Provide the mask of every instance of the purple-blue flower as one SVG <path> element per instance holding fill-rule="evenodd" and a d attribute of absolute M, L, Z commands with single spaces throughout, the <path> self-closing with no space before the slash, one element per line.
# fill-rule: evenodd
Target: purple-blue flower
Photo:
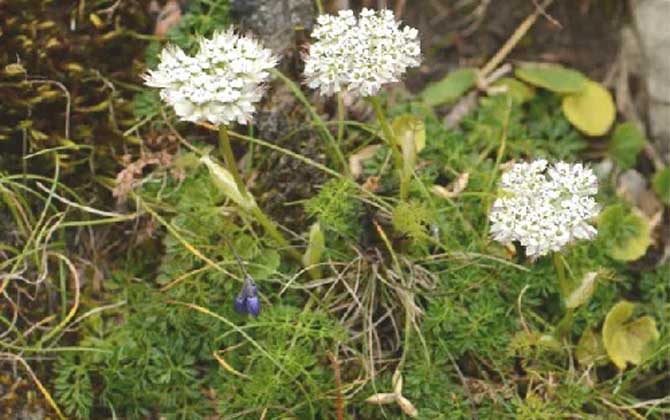
<path fill-rule="evenodd" d="M 241 290 L 234 300 L 234 307 L 237 312 L 241 314 L 247 313 L 255 317 L 257 317 L 260 313 L 261 307 L 256 285 L 251 277 L 247 276 Z"/>
<path fill-rule="evenodd" d="M 260 313 L 260 302 L 258 297 L 256 296 L 252 296 L 254 297 L 248 297 L 246 301 L 246 308 L 248 313 L 253 316 L 257 318 Z"/>

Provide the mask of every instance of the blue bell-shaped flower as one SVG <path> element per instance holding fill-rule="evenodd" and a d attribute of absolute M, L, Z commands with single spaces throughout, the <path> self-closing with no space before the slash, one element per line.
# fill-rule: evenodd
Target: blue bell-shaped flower
<path fill-rule="evenodd" d="M 260 313 L 261 308 L 260 306 L 260 302 L 258 296 L 251 296 L 253 297 L 248 297 L 246 300 L 246 309 L 248 313 L 257 318 Z"/>
<path fill-rule="evenodd" d="M 251 277 L 247 276 L 241 290 L 234 300 L 234 309 L 240 314 L 250 314 L 256 318 L 260 313 L 261 308 L 260 301 L 258 297 L 257 286 Z"/>
<path fill-rule="evenodd" d="M 241 293 L 237 295 L 234 301 L 234 310 L 240 314 L 244 314 L 247 312 L 246 303 L 246 297 L 244 293 L 244 288 Z"/>

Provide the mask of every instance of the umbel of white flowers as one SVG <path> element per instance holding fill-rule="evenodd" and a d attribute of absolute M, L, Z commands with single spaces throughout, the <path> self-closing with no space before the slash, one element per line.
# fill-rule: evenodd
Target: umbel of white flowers
<path fill-rule="evenodd" d="M 190 56 L 176 46 L 171 45 L 162 50 L 157 68 L 148 72 L 144 77 L 146 85 L 159 88 L 161 98 L 173 107 L 178 117 L 186 121 L 194 122 L 207 121 L 215 125 L 226 125 L 235 121 L 241 124 L 247 124 L 252 118 L 256 103 L 261 99 L 264 89 L 264 84 L 270 76 L 269 70 L 277 65 L 278 60 L 269 49 L 263 48 L 259 42 L 249 37 L 239 36 L 232 30 L 215 33 L 211 39 L 200 38 L 198 54 Z"/>
<path fill-rule="evenodd" d="M 597 179 L 592 170 L 580 164 L 570 164 L 563 162 L 557 162 L 550 166 L 546 160 L 536 160 L 530 163 L 519 163 L 503 174 L 500 184 L 500 196 L 494 203 L 489 216 L 491 223 L 491 234 L 495 240 L 505 243 L 517 240 L 526 250 L 526 255 L 533 259 L 553 251 L 559 251 L 567 245 L 579 239 L 593 239 L 598 232 L 589 222 L 601 210 L 594 197 L 598 188 Z"/>
<path fill-rule="evenodd" d="M 346 91 L 362 96 L 374 96 L 384 84 L 398 81 L 408 68 L 420 65 L 420 46 L 417 30 L 406 26 L 401 29 L 391 10 L 374 11 L 369 9 L 362 9 L 358 20 L 351 10 L 340 11 L 338 15 L 322 15 L 318 17 L 317 24 L 312 33 L 312 37 L 316 40 L 309 48 L 309 52 L 305 57 L 305 68 L 304 73 L 309 87 L 319 90 L 322 95 L 330 95 L 342 91 Z"/>

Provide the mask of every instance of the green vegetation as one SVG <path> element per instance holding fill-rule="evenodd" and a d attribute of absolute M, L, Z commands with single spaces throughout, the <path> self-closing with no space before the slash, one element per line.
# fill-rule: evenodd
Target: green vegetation
<path fill-rule="evenodd" d="M 15 394 L 0 416 L 9 416 L 24 400 L 62 418 L 273 419 L 336 419 L 340 406 L 348 419 L 402 419 L 410 412 L 395 401 L 380 406 L 365 401 L 374 394 L 394 392 L 393 373 L 403 373 L 402 395 L 418 410 L 418 419 L 667 418 L 670 288 L 668 263 L 659 264 L 663 242 L 649 219 L 616 191 L 616 172 L 634 167 L 646 141 L 629 122 L 610 133 L 611 121 L 575 122 L 567 99 L 592 82 L 575 70 L 528 66 L 503 83 L 510 91 L 480 92 L 474 106 L 455 127 L 448 129 L 435 106 L 456 101 L 475 85 L 473 70 L 462 71 L 423 94 L 384 98 L 382 104 L 397 138 L 401 121 L 419 121 L 423 145 L 415 144 L 415 161 L 408 173 L 408 200 L 398 200 L 400 185 L 391 152 L 377 123 L 344 121 L 343 152 L 350 157 L 371 144 L 384 145 L 362 160 L 359 180 L 333 175 L 329 144 L 319 139 L 321 128 L 305 108 L 290 115 L 293 131 L 283 139 L 262 139 L 279 147 L 273 151 L 258 142 L 245 142 L 245 174 L 260 208 L 269 208 L 294 245 L 303 252 L 309 244 L 311 227 L 318 221 L 326 247 L 306 260 L 321 259 L 318 271 L 285 257 L 259 224 L 222 193 L 198 158 L 215 149 L 218 133 L 177 121 L 153 91 L 142 88 L 138 75 L 153 64 L 163 42 L 137 37 L 150 25 L 132 5 L 117 12 L 120 30 L 111 17 L 101 29 L 85 18 L 110 2 L 92 1 L 73 13 L 85 32 L 102 43 L 103 52 L 84 51 L 80 62 L 29 60 L 3 70 L 0 89 L 0 147 L 8 147 L 0 156 L 0 328 L 3 358 L 23 361 L 18 370 L 31 390 Z M 528 261 L 519 247 L 501 245 L 490 238 L 488 217 L 505 164 L 539 157 L 570 162 L 614 158 L 614 172 L 601 172 L 599 201 L 605 209 L 597 223 L 599 237 L 567 249 L 561 256 L 573 290 L 591 273 L 598 273 L 575 307 L 567 310 L 550 256 Z M 188 49 L 196 34 L 206 35 L 228 23 L 226 2 L 195 0 L 167 38 Z M 66 29 L 44 23 L 44 39 L 26 36 L 28 21 L 40 22 L 54 3 L 18 12 L 6 31 L 32 52 Z M 278 182 L 265 192 L 252 185 L 257 176 L 267 187 L 267 169 L 300 173 L 314 195 L 280 205 L 270 202 L 293 186 Z M 241 315 L 232 306 L 244 278 L 229 244 L 239 253 L 258 286 L 263 309 L 258 319 Z M 667 225 L 668 169 L 658 170 L 651 187 L 662 200 Z M 130 60 L 95 73 L 86 67 L 111 51 Z M 610 146 L 596 148 L 587 134 L 596 130 Z M 556 88 L 554 77 L 563 70 L 571 75 Z M 32 75 L 48 75 L 54 82 L 38 84 Z M 67 112 L 60 84 L 69 87 Z M 316 150 L 304 151 L 303 141 Z"/>

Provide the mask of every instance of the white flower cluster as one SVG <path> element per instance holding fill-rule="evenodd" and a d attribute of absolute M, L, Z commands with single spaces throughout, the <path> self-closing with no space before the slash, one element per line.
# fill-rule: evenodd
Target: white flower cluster
<path fill-rule="evenodd" d="M 176 113 L 181 119 L 193 122 L 208 121 L 215 125 L 226 124 L 236 121 L 242 125 L 250 121 L 255 110 L 255 103 L 261 99 L 263 92 L 263 84 L 270 76 L 268 70 L 276 66 L 278 60 L 271 51 L 263 47 L 254 39 L 235 34 L 231 29 L 227 31 L 215 33 L 212 39 L 200 39 L 199 50 L 195 56 L 189 56 L 177 46 L 168 46 L 162 51 L 158 68 L 145 74 L 145 81 L 148 86 L 161 88 L 160 94 L 162 99 L 174 108 Z"/>
<path fill-rule="evenodd" d="M 597 179 L 592 170 L 578 163 L 573 165 L 563 162 L 558 162 L 550 166 L 546 160 L 537 160 L 530 163 L 518 163 L 503 175 L 500 183 L 501 195 L 495 202 L 489 217 L 492 224 L 491 232 L 495 240 L 505 243 L 518 240 L 526 249 L 526 253 L 531 259 L 556 251 L 579 239 L 593 239 L 598 231 L 587 222 L 599 213 L 600 208 L 594 198 L 598 188 Z"/>
<path fill-rule="evenodd" d="M 330 95 L 344 90 L 363 96 L 374 96 L 384 84 L 398 81 L 408 67 L 414 67 L 420 65 L 420 46 L 417 30 L 409 27 L 399 28 L 392 11 L 388 10 L 375 11 L 364 8 L 357 19 L 351 10 L 340 11 L 338 15 L 320 15 L 311 36 L 317 41 L 310 46 L 309 53 L 305 58 L 305 74 L 309 88 L 319 89 L 321 94 Z"/>

